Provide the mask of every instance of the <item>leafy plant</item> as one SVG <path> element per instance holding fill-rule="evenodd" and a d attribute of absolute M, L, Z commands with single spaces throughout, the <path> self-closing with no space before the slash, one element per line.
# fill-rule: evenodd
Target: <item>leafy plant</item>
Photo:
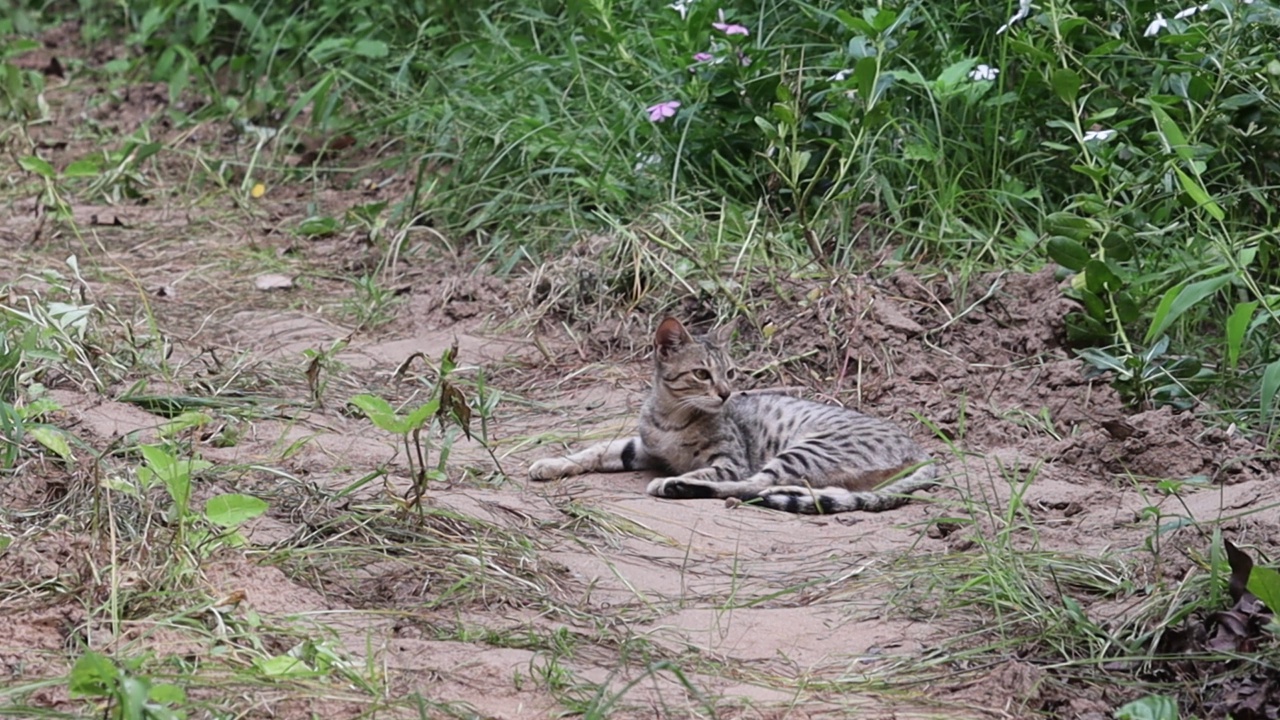
<path fill-rule="evenodd" d="M 430 481 L 447 479 L 446 466 L 452 445 L 459 431 L 471 439 L 471 425 L 472 411 L 464 394 L 450 379 L 450 375 L 456 367 L 457 345 L 443 352 L 438 368 L 437 383 L 432 390 L 428 400 L 406 413 L 397 412 L 386 399 L 370 394 L 363 394 L 352 397 L 348 402 L 357 408 L 379 428 L 401 437 L 412 480 L 410 494 L 405 498 L 406 508 L 415 507 L 422 513 L 421 501 Z M 435 468 L 427 467 L 432 447 L 432 436 L 439 434 L 438 456 Z M 401 371 L 415 358 L 421 356 L 420 352 L 406 360 Z"/>
<path fill-rule="evenodd" d="M 186 693 L 175 684 L 153 682 L 150 678 L 139 674 L 141 659 L 128 660 L 122 668 L 104 655 L 89 650 L 76 661 L 69 678 L 68 688 L 72 697 L 100 698 L 107 702 L 101 716 L 115 720 L 179 720 L 186 717 L 186 713 L 170 706 L 186 703 Z"/>
<path fill-rule="evenodd" d="M 145 462 L 136 471 L 142 493 L 157 485 L 163 486 L 171 501 L 169 519 L 175 529 L 175 542 L 183 544 L 191 532 L 194 521 L 201 520 L 224 531 L 215 536 L 224 541 L 239 542 L 233 530 L 245 522 L 261 515 L 268 509 L 267 503 L 259 498 L 238 493 L 218 494 L 206 500 L 203 513 L 193 513 L 191 504 L 194 476 L 213 466 L 210 462 L 193 458 L 180 458 L 171 446 L 143 445 L 138 448 Z M 201 545 L 209 536 L 203 531 L 196 536 Z M 127 491 L 132 490 L 128 485 L 117 483 L 115 488 Z"/>

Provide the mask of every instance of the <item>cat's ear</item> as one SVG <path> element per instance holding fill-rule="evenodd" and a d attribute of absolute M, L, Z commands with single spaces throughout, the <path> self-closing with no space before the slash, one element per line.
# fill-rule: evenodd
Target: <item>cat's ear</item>
<path fill-rule="evenodd" d="M 655 334 L 655 349 L 660 356 L 665 356 L 679 347 L 692 341 L 691 337 L 680 321 L 672 317 L 666 317 L 659 325 Z"/>

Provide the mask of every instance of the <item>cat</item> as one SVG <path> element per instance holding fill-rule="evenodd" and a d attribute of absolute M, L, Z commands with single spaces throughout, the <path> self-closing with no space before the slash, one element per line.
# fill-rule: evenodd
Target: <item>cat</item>
<path fill-rule="evenodd" d="M 877 512 L 902 506 L 910 493 L 934 485 L 937 473 L 929 455 L 898 426 L 842 407 L 810 401 L 779 392 L 733 392 L 737 371 L 726 351 L 725 331 L 694 338 L 676 318 L 667 317 L 660 322 L 654 337 L 654 382 L 639 419 L 639 436 L 598 444 L 565 457 L 540 459 L 528 468 L 533 480 L 550 480 L 591 472 L 615 472 L 650 469 L 669 475 L 652 480 L 646 489 L 649 495 L 667 498 L 722 498 L 731 506 L 743 502 L 795 513 L 822 514 L 860 510 Z"/>

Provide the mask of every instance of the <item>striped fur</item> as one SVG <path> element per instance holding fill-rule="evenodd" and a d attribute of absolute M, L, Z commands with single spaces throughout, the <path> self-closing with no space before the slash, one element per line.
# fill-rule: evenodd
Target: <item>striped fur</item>
<path fill-rule="evenodd" d="M 529 469 L 531 479 L 548 480 L 589 472 L 653 469 L 665 474 L 648 483 L 648 494 L 668 498 L 722 498 L 731 506 L 744 502 L 795 513 L 822 514 L 860 510 L 881 512 L 907 503 L 909 494 L 934 484 L 936 472 L 929 455 L 897 426 L 845 408 L 808 401 L 779 392 L 733 393 L 732 383 L 737 373 L 718 336 L 695 338 L 673 317 L 661 322 L 655 336 L 655 380 L 640 417 L 639 436 L 596 445 L 566 457 L 538 460 Z"/>

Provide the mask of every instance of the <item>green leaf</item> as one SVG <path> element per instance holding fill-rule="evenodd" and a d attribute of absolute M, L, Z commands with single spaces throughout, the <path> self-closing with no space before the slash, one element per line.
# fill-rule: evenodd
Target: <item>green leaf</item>
<path fill-rule="evenodd" d="M 946 92 L 966 81 L 968 73 L 977 65 L 977 58 L 970 58 L 953 63 L 941 72 L 935 83 L 939 91 Z"/>
<path fill-rule="evenodd" d="M 212 523 L 227 528 L 236 527 L 248 520 L 255 518 L 265 513 L 268 507 L 266 502 L 256 497 L 242 494 L 221 494 L 213 497 L 206 501 L 205 510 L 205 517 Z"/>
<path fill-rule="evenodd" d="M 315 673 L 303 662 L 296 658 L 288 656 L 275 656 L 267 659 L 255 659 L 254 663 L 262 674 L 273 677 L 296 676 L 307 676 Z"/>
<path fill-rule="evenodd" d="M 39 157 L 31 156 L 19 158 L 19 166 L 28 172 L 32 172 L 46 179 L 52 179 L 56 176 L 56 172 L 52 165 Z"/>
<path fill-rule="evenodd" d="M 1269 418 L 1273 400 L 1280 385 L 1280 359 L 1269 364 L 1264 370 L 1260 390 L 1260 408 L 1264 421 Z"/>
<path fill-rule="evenodd" d="M 100 169 L 97 162 L 87 159 L 80 159 L 69 164 L 63 172 L 63 176 L 68 178 L 85 177 L 95 177 L 100 174 Z"/>
<path fill-rule="evenodd" d="M 1064 211 L 1057 211 L 1045 217 L 1045 224 L 1049 233 L 1053 235 L 1061 235 L 1082 242 L 1102 230 L 1102 226 L 1096 220 L 1078 216 L 1073 213 Z"/>
<path fill-rule="evenodd" d="M 58 428 L 46 425 L 26 426 L 26 432 L 33 437 L 43 446 L 65 462 L 70 463 L 74 460 L 69 443 L 64 432 Z"/>
<path fill-rule="evenodd" d="M 877 32 L 882 32 L 890 28 L 898 18 L 898 14 L 892 10 L 884 9 L 880 9 L 870 20 L 873 27 Z"/>
<path fill-rule="evenodd" d="M 1110 175 L 1108 166 L 1093 167 L 1077 164 L 1073 164 L 1070 168 L 1074 171 L 1084 175 L 1096 181 L 1101 181 L 1106 179 Z"/>
<path fill-rule="evenodd" d="M 1280 573 L 1274 569 L 1255 565 L 1251 570 L 1246 589 L 1261 600 L 1273 614 L 1280 614 Z"/>
<path fill-rule="evenodd" d="M 429 419 L 439 411 L 440 403 L 440 399 L 437 397 L 413 410 L 406 418 L 405 422 L 410 430 L 422 428 L 428 419 Z"/>
<path fill-rule="evenodd" d="M 1173 170 L 1184 190 L 1195 202 L 1197 206 L 1205 209 L 1214 219 L 1221 221 L 1226 217 L 1223 210 L 1201 185 L 1199 180 L 1190 176 L 1178 167 L 1174 167 Z"/>
<path fill-rule="evenodd" d="M 1120 289 L 1123 284 L 1121 280 L 1105 262 L 1097 259 L 1090 259 L 1083 270 L 1086 280 L 1086 287 L 1092 292 L 1097 293 L 1115 291 Z"/>
<path fill-rule="evenodd" d="M 1117 709 L 1114 714 L 1115 720 L 1179 720 L 1177 705 L 1173 698 L 1161 695 L 1150 695 L 1127 704 Z"/>
<path fill-rule="evenodd" d="M 1074 106 L 1082 81 L 1080 75 L 1070 69 L 1060 68 L 1055 70 L 1051 78 L 1051 84 L 1058 97 L 1068 104 Z"/>
<path fill-rule="evenodd" d="M 795 115 L 790 107 L 782 103 L 774 103 L 771 107 L 771 111 L 774 117 L 780 124 L 794 127 L 796 123 Z"/>
<path fill-rule="evenodd" d="M 355 42 L 352 48 L 354 53 L 363 57 L 376 59 L 381 58 L 386 58 L 389 54 L 389 49 L 387 43 L 378 40 L 364 39 Z"/>
<path fill-rule="evenodd" d="M 1145 336 L 1145 342 L 1149 344 L 1158 337 L 1180 316 L 1196 304 L 1216 292 L 1230 280 L 1230 276 L 1224 275 L 1188 285 L 1171 288 L 1163 297 L 1152 319 L 1152 323 Z"/>
<path fill-rule="evenodd" d="M 1153 115 L 1167 151 L 1176 153 L 1182 160 L 1191 161 L 1194 155 L 1193 149 L 1188 145 L 1185 136 L 1174 121 L 1163 108 L 1153 102 L 1151 106 Z"/>
<path fill-rule="evenodd" d="M 119 717 L 123 720 L 144 720 L 149 693 L 150 685 L 146 679 L 124 675 L 120 680 L 120 689 L 116 697 L 118 703 Z"/>
<path fill-rule="evenodd" d="M 1255 301 L 1237 303 L 1232 313 L 1226 321 L 1227 366 L 1234 369 L 1237 365 L 1240 351 L 1250 323 L 1259 303 Z"/>
<path fill-rule="evenodd" d="M 402 417 L 398 415 L 387 401 L 379 396 L 368 394 L 361 394 L 351 398 L 348 402 L 359 409 L 380 429 L 397 434 L 405 434 L 412 429 Z"/>
<path fill-rule="evenodd" d="M 1088 315 L 1098 321 L 1105 321 L 1107 316 L 1107 308 L 1105 304 L 1098 295 L 1086 289 L 1080 290 L 1081 301 L 1085 308 Z"/>
<path fill-rule="evenodd" d="M 1071 238 L 1060 236 L 1050 237 L 1047 246 L 1047 253 L 1053 261 L 1075 272 L 1082 270 L 1091 259 L 1091 254 L 1082 244 Z"/>
<path fill-rule="evenodd" d="M 186 695 L 184 690 L 178 686 L 173 684 L 162 683 L 153 686 L 150 691 L 149 697 L 152 702 L 163 704 L 174 704 L 181 703 L 186 701 Z"/>
<path fill-rule="evenodd" d="M 874 56 L 860 58 L 854 68 L 854 77 L 856 81 L 860 99 L 864 102 L 872 102 L 876 79 L 879 73 L 879 60 Z"/>
<path fill-rule="evenodd" d="M 74 697 L 105 697 L 111 693 L 119 677 L 119 671 L 109 658 L 97 652 L 89 651 L 79 658 L 71 671 L 68 684 L 69 693 Z"/>
<path fill-rule="evenodd" d="M 1125 292 L 1117 292 L 1113 296 L 1117 317 L 1121 323 L 1126 325 L 1137 321 L 1141 315 L 1139 306 L 1129 293 Z"/>
<path fill-rule="evenodd" d="M 335 218 L 326 216 L 314 216 L 304 220 L 300 223 L 297 231 L 299 235 L 307 237 L 317 237 L 329 235 L 337 232 L 340 228 L 340 224 Z"/>

